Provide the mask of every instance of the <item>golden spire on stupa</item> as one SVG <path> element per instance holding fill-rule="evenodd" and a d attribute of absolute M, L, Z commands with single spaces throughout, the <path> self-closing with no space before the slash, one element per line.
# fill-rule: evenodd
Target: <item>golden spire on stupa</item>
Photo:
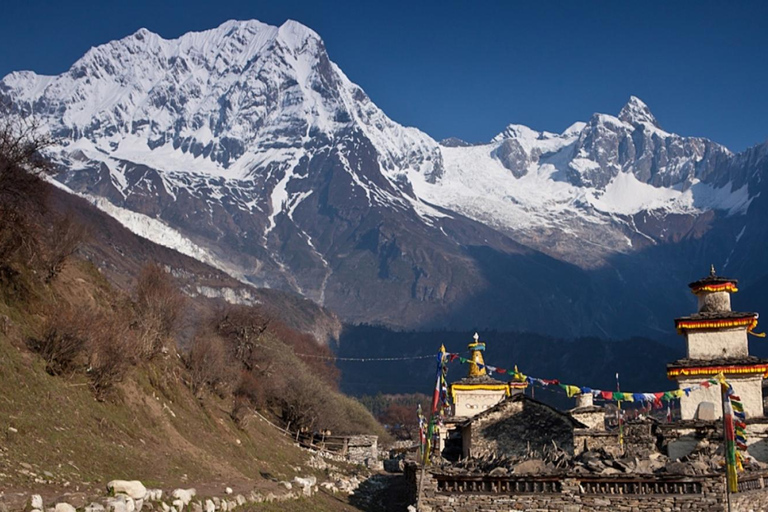
<path fill-rule="evenodd" d="M 485 349 L 485 343 L 480 341 L 479 340 L 479 333 L 474 333 L 474 341 L 467 346 L 471 353 L 468 376 L 471 377 L 475 377 L 487 375 L 484 361 L 482 353 Z M 481 367 L 477 366 L 481 364 Z"/>

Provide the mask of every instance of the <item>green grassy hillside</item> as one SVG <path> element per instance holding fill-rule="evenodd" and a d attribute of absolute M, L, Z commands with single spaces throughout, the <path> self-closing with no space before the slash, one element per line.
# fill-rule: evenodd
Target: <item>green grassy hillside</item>
<path fill-rule="evenodd" d="M 369 433 L 387 435 L 362 405 L 338 392 L 338 371 L 327 358 L 301 358 L 296 353 L 330 356 L 329 348 L 306 331 L 328 333 L 334 319 L 286 296 L 263 293 L 250 305 L 235 306 L 191 293 L 197 283 L 236 287 L 212 269 L 139 239 L 94 209 L 65 201 L 33 174 L 45 173 L 45 163 L 34 158 L 35 143 L 4 135 L 17 133 L 0 119 L 0 511 L 23 509 L 29 494 L 40 493 L 49 504 L 61 499 L 80 507 L 103 493 L 107 482 L 114 479 L 141 480 L 149 488 L 195 487 L 201 496 L 222 496 L 227 486 L 239 493 L 285 494 L 278 482 L 315 474 L 321 482 L 329 476 L 307 464 L 311 457 L 275 426 L 308 432 L 331 429 L 336 434 Z M 345 501 L 325 496 L 303 509 L 349 510 Z M 358 471 L 341 463 L 335 471 Z"/>

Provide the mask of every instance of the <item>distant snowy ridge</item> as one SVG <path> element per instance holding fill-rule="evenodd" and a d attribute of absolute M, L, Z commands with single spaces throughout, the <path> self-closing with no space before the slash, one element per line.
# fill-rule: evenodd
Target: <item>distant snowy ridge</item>
<path fill-rule="evenodd" d="M 613 267 L 620 259 L 705 235 L 711 230 L 742 232 L 754 204 L 760 205 L 762 163 L 766 150 L 734 154 L 714 141 L 667 132 L 645 103 L 633 95 L 616 115 L 597 113 L 557 134 L 511 123 L 488 143 L 470 144 L 453 138 L 439 143 L 416 128 L 402 126 L 388 117 L 330 58 L 318 33 L 292 20 L 278 27 L 255 21 L 228 21 L 216 28 L 167 40 L 142 28 L 128 37 L 93 48 L 59 76 L 40 76 L 28 71 L 13 73 L 0 80 L 0 101 L 7 101 L 22 115 L 35 115 L 58 141 L 49 154 L 62 171 L 56 178 L 72 190 L 87 197 L 134 232 L 209 263 L 251 283 L 296 292 L 338 311 L 348 321 L 422 327 L 441 313 L 449 320 L 473 307 L 470 298 L 480 294 L 477 315 L 514 305 L 524 311 L 517 320 L 537 326 L 534 306 L 564 308 L 574 301 L 590 314 L 590 300 L 561 296 L 559 287 L 580 272 Z M 539 267 L 561 275 L 545 304 L 537 295 L 509 295 L 507 290 L 549 285 L 537 280 Z M 607 315 L 598 328 L 586 320 L 579 333 L 606 333 Z M 756 228 L 750 226 L 739 243 L 745 245 Z"/>
<path fill-rule="evenodd" d="M 633 214 L 646 209 L 662 208 L 672 212 L 692 212 L 703 208 L 726 209 L 734 214 L 743 211 L 748 199 L 735 206 L 739 192 L 690 187 L 707 179 L 707 159 L 730 155 L 726 148 L 702 139 L 685 138 L 663 131 L 647 105 L 633 95 L 617 117 L 597 113 L 588 123 L 576 123 L 561 134 L 538 132 L 522 125 L 510 125 L 486 146 L 444 148 L 418 129 L 403 127 L 392 121 L 327 57 L 322 40 L 314 31 L 292 20 L 277 28 L 257 21 L 229 21 L 214 29 L 186 34 L 170 41 L 143 29 L 126 38 L 91 49 L 64 74 L 47 78 L 30 72 L 13 73 L 2 79 L 0 90 L 25 111 L 44 117 L 53 133 L 62 138 L 61 154 L 67 155 L 86 146 L 99 153 L 167 172 L 187 172 L 239 180 L 259 175 L 275 184 L 270 198 L 261 205 L 271 210 L 267 232 L 274 228 L 276 215 L 295 202 L 286 193 L 289 182 L 300 178 L 291 171 L 302 158 L 313 152 L 317 139 L 333 140 L 358 128 L 374 146 L 385 178 L 408 197 L 414 188 L 413 204 L 428 209 L 419 199 L 498 225 L 547 225 L 556 220 L 562 209 L 575 210 L 592 222 L 603 222 L 585 209 L 608 213 Z M 185 186 L 168 177 L 168 186 Z M 378 188 L 362 179 L 360 187 Z"/>

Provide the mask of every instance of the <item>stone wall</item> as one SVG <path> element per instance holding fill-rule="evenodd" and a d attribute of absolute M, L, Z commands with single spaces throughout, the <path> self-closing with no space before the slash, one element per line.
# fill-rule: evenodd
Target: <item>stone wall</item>
<path fill-rule="evenodd" d="M 518 399 L 514 397 L 503 402 L 493 409 L 472 419 L 469 425 L 462 428 L 463 456 L 476 458 L 494 454 L 500 456 L 526 456 L 530 451 L 543 453 L 544 449 L 551 449 L 554 441 L 560 449 L 573 454 L 573 421 L 566 415 L 557 411 L 546 405 L 529 399 Z"/>
<path fill-rule="evenodd" d="M 353 463 L 365 465 L 371 467 L 378 459 L 378 436 L 370 435 L 355 435 L 348 438 L 347 442 L 346 459 Z"/>
<path fill-rule="evenodd" d="M 517 510 L 541 510 L 564 512 L 603 512 L 624 511 L 662 512 L 685 511 L 723 512 L 727 510 L 723 474 L 694 477 L 660 477 L 652 478 L 575 476 L 549 477 L 515 477 L 463 476 L 427 473 L 419 506 L 419 512 L 489 512 Z M 740 482 L 740 492 L 732 496 L 733 511 L 768 510 L 768 492 L 765 488 L 765 475 L 754 475 Z M 415 464 L 408 464 L 406 471 L 412 503 L 416 503 L 421 469 Z"/>
<path fill-rule="evenodd" d="M 764 463 L 768 463 L 768 419 L 761 418 L 747 422 L 746 432 L 747 436 L 748 452 L 750 456 L 759 461 Z"/>
<path fill-rule="evenodd" d="M 661 439 L 659 443 L 670 459 L 677 460 L 693 452 L 702 442 L 707 441 L 714 444 L 722 443 L 723 434 L 721 421 L 709 422 L 686 421 L 682 422 L 658 425 L 658 433 Z M 746 431 L 749 456 L 760 462 L 768 463 L 768 418 L 755 418 L 747 421 Z"/>
<path fill-rule="evenodd" d="M 591 450 L 604 449 L 611 453 L 620 453 L 620 446 L 618 432 L 609 432 L 590 429 L 576 429 L 574 432 L 574 456 L 583 452 Z"/>
<path fill-rule="evenodd" d="M 585 425 L 590 429 L 605 431 L 605 409 L 597 406 L 592 406 L 590 407 L 583 407 L 574 409 L 570 411 L 571 416 L 579 422 Z"/>

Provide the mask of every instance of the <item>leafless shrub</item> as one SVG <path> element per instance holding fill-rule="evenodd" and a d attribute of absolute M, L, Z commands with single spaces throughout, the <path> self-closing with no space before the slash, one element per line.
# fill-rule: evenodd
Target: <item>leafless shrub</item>
<path fill-rule="evenodd" d="M 29 288 L 20 277 L 24 268 L 38 268 L 40 261 L 43 219 L 47 196 L 46 188 L 39 177 L 51 168 L 39 153 L 50 142 L 40 135 L 40 131 L 34 122 L 9 114 L 9 110 L 0 103 L 0 283 L 6 291 L 12 291 L 16 298 L 23 298 Z"/>
<path fill-rule="evenodd" d="M 130 362 L 130 347 L 132 343 L 132 334 L 127 321 L 115 312 L 86 309 L 78 309 L 72 306 L 61 306 L 50 312 L 39 338 L 28 339 L 28 346 L 45 360 L 47 372 L 53 375 L 67 375 L 84 369 L 90 380 L 92 388 L 97 398 L 103 399 L 122 378 Z"/>
<path fill-rule="evenodd" d="M 2 182 L 4 171 L 9 168 L 16 167 L 21 167 L 31 174 L 38 175 L 51 172 L 51 165 L 41 154 L 42 150 L 51 145 L 52 141 L 44 132 L 40 124 L 34 117 L 20 115 L 4 103 L 0 103 L 0 184 Z"/>
<path fill-rule="evenodd" d="M 69 374 L 75 371 L 78 366 L 84 364 L 84 354 L 88 344 L 88 332 L 93 314 L 70 307 L 62 307 L 57 313 L 53 315 L 46 321 L 42 331 L 42 335 L 38 338 L 32 338 L 28 340 L 28 346 L 42 357 L 46 364 L 46 371 L 52 375 L 58 375 Z"/>
<path fill-rule="evenodd" d="M 295 352 L 317 356 L 333 356 L 328 348 L 320 345 L 310 336 L 296 331 L 273 319 L 259 307 L 227 306 L 212 320 L 210 329 L 224 341 L 230 352 L 233 361 L 242 371 L 234 392 L 235 398 L 231 415 L 238 423 L 247 418 L 250 408 L 267 409 L 277 416 L 285 427 L 291 430 L 313 431 L 327 429 L 343 433 L 380 432 L 384 431 L 362 404 L 337 392 L 338 370 L 324 357 L 301 359 Z"/>
<path fill-rule="evenodd" d="M 257 347 L 262 336 L 270 325 L 270 319 L 264 315 L 256 308 L 245 306 L 227 306 L 219 315 L 218 319 L 214 321 L 214 328 L 217 333 L 228 340 L 232 348 L 234 358 L 248 370 L 265 370 L 257 367 Z"/>
<path fill-rule="evenodd" d="M 185 299 L 170 275 L 155 263 L 150 263 L 143 268 L 138 279 L 135 291 L 136 299 L 136 322 L 138 329 L 138 343 L 137 352 L 143 359 L 150 359 L 160 352 L 165 341 L 173 336 L 179 326 L 185 303 Z"/>
<path fill-rule="evenodd" d="M 239 369 L 231 357 L 223 339 L 211 332 L 199 332 L 195 337 L 189 352 L 185 358 L 185 362 L 189 373 L 190 388 L 199 397 L 203 389 L 208 388 L 222 396 L 231 391 L 236 384 L 240 373 Z"/>
<path fill-rule="evenodd" d="M 47 198 L 47 194 L 44 185 L 38 178 L 27 173 L 19 167 L 12 167 L 0 171 L 0 264 L 9 269 L 15 266 L 38 266 L 40 253 L 44 208 Z"/>
<path fill-rule="evenodd" d="M 269 391 L 269 402 L 278 408 L 282 421 L 295 430 L 306 430 L 311 431 L 315 429 L 328 428 L 323 420 L 326 412 L 331 416 L 335 415 L 337 411 L 333 409 L 333 404 L 328 387 L 316 376 L 308 372 L 294 371 L 293 371 L 280 381 L 280 391 L 274 388 Z"/>
<path fill-rule="evenodd" d="M 45 264 L 46 277 L 45 281 L 50 282 L 60 273 L 67 259 L 75 253 L 85 239 L 86 233 L 85 229 L 83 225 L 74 221 L 70 214 L 68 214 L 56 220 L 51 230 L 46 249 Z"/>
<path fill-rule="evenodd" d="M 113 312 L 95 314 L 91 319 L 88 342 L 88 364 L 87 373 L 90 379 L 92 388 L 98 400 L 102 400 L 107 397 L 117 383 L 121 382 L 131 362 L 131 350 L 135 343 L 135 338 L 127 321 Z"/>

